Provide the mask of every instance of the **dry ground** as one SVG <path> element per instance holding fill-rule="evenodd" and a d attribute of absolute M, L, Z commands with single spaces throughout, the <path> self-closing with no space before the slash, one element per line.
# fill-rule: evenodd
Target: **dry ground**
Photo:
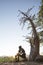
<path fill-rule="evenodd" d="M 7 63 L 9 62 L 5 63 L 7 62 L 3 63 L 0 63 L 0 65 L 43 65 L 43 63 L 31 62 L 27 62 L 29 61 L 25 62 L 17 62 Z"/>

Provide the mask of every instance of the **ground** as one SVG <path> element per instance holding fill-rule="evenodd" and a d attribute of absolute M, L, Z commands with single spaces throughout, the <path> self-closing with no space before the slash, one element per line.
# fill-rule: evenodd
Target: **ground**
<path fill-rule="evenodd" d="M 9 62 L 5 63 L 7 62 L 3 63 L 0 63 L 0 65 L 43 65 L 43 63 L 31 62 L 26 61 L 24 62 L 13 62 L 7 63 Z"/>

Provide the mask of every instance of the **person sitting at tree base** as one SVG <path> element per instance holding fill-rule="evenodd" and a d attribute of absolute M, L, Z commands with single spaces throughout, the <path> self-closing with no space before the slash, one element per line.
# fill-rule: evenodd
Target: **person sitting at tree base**
<path fill-rule="evenodd" d="M 26 55 L 25 50 L 21 47 L 23 46 L 19 46 L 19 50 L 16 56 L 15 57 L 17 61 L 20 61 L 20 57 L 24 60 L 26 60 Z"/>

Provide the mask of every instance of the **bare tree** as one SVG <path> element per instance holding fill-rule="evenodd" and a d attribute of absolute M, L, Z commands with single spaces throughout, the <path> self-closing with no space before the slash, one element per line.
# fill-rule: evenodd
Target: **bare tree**
<path fill-rule="evenodd" d="M 38 54 L 39 56 L 39 50 L 40 40 L 39 35 L 37 31 L 38 30 L 39 30 L 41 26 L 37 25 L 37 22 L 35 20 L 35 15 L 36 14 L 32 15 L 29 14 L 33 8 L 33 7 L 29 9 L 27 10 L 29 11 L 25 12 L 25 13 L 20 10 L 18 11 L 23 15 L 20 19 L 21 22 L 19 23 L 23 23 L 23 26 L 27 21 L 28 25 L 28 31 L 31 27 L 32 28 L 32 32 L 30 33 L 32 33 L 31 37 L 28 37 L 27 35 L 26 39 L 28 39 L 30 43 L 31 49 L 29 59 L 30 61 L 34 61 L 37 56 Z M 42 32 L 42 31 L 41 30 L 41 32 Z M 41 40 L 42 40 L 42 39 L 41 38 Z"/>

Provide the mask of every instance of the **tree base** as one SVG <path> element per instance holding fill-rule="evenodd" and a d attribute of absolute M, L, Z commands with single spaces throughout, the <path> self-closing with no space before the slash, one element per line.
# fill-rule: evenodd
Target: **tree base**
<path fill-rule="evenodd" d="M 43 62 L 43 56 L 39 55 L 38 55 L 35 60 L 35 61 L 39 62 Z"/>

